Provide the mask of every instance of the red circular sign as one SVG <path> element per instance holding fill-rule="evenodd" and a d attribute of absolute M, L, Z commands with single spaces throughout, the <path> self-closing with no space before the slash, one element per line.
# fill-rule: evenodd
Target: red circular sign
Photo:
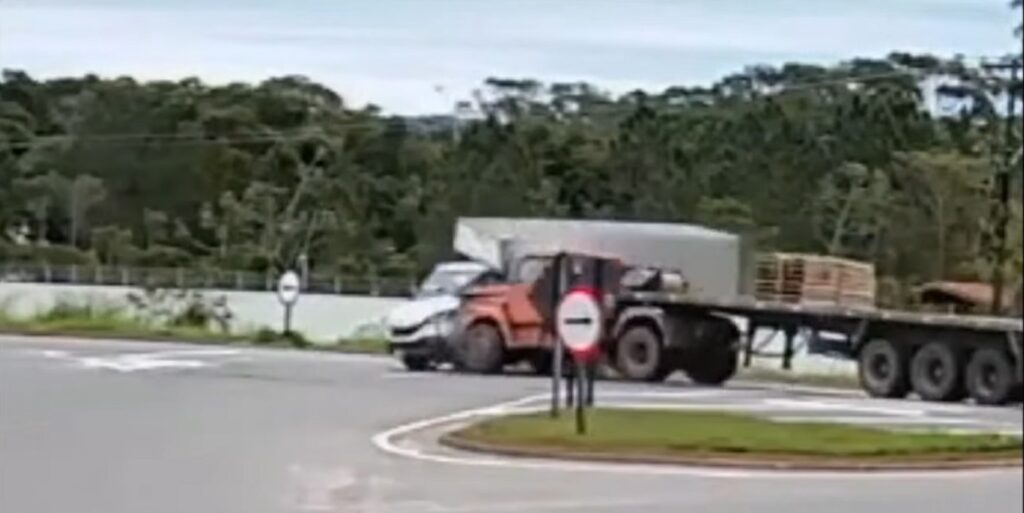
<path fill-rule="evenodd" d="M 604 327 L 604 317 L 599 296 L 595 290 L 585 287 L 579 287 L 571 290 L 565 295 L 559 304 L 556 313 L 556 330 L 561 340 L 577 359 L 585 359 L 594 357 L 600 352 L 600 342 L 603 337 Z"/>

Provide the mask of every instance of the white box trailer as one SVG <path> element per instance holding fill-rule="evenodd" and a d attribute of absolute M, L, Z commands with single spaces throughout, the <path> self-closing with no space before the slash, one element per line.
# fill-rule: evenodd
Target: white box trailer
<path fill-rule="evenodd" d="M 532 254 L 579 253 L 614 257 L 631 267 L 650 267 L 681 274 L 687 283 L 688 295 L 694 298 L 721 300 L 733 298 L 746 292 L 748 278 L 745 271 L 751 264 L 740 236 L 695 225 L 662 223 L 646 223 L 621 221 L 467 217 L 457 220 L 453 244 L 455 251 L 464 257 L 484 263 L 494 268 L 508 270 L 517 258 Z"/>

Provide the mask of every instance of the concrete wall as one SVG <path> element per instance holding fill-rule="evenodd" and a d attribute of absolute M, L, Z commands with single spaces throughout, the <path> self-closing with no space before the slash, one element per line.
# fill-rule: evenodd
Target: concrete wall
<path fill-rule="evenodd" d="M 406 299 L 360 296 L 318 295 L 303 295 L 295 307 L 293 317 L 293 327 L 315 342 L 329 342 L 363 333 L 379 332 L 380 321 L 393 307 L 405 303 Z M 0 308 L 9 315 L 28 316 L 36 312 L 49 310 L 60 299 L 106 305 L 128 306 L 127 295 L 138 290 L 130 287 L 66 285 L 24 283 L 0 283 Z M 201 292 L 208 297 L 224 296 L 234 316 L 232 330 L 238 332 L 266 327 L 280 330 L 283 323 L 283 309 L 274 293 L 207 290 Z"/>

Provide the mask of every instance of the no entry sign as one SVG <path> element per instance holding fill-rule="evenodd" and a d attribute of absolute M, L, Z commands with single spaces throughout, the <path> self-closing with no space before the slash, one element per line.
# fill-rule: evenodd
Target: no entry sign
<path fill-rule="evenodd" d="M 556 330 L 562 341 L 577 359 L 586 359 L 597 355 L 603 332 L 603 315 L 599 295 L 591 288 L 576 288 L 569 291 L 558 305 L 556 316 Z"/>
<path fill-rule="evenodd" d="M 281 303 L 288 306 L 295 304 L 299 298 L 301 285 L 300 277 L 294 271 L 286 271 L 279 279 L 277 286 L 277 294 Z"/>

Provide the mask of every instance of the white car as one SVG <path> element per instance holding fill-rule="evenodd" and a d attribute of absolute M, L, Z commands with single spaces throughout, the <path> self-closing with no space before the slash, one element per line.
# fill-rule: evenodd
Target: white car
<path fill-rule="evenodd" d="M 455 332 L 461 293 L 471 287 L 501 281 L 501 274 L 484 264 L 473 262 L 446 262 L 437 265 L 423 283 L 418 293 L 413 299 L 391 311 L 385 319 L 389 349 L 410 370 L 426 370 L 449 359 L 449 339 Z"/>

